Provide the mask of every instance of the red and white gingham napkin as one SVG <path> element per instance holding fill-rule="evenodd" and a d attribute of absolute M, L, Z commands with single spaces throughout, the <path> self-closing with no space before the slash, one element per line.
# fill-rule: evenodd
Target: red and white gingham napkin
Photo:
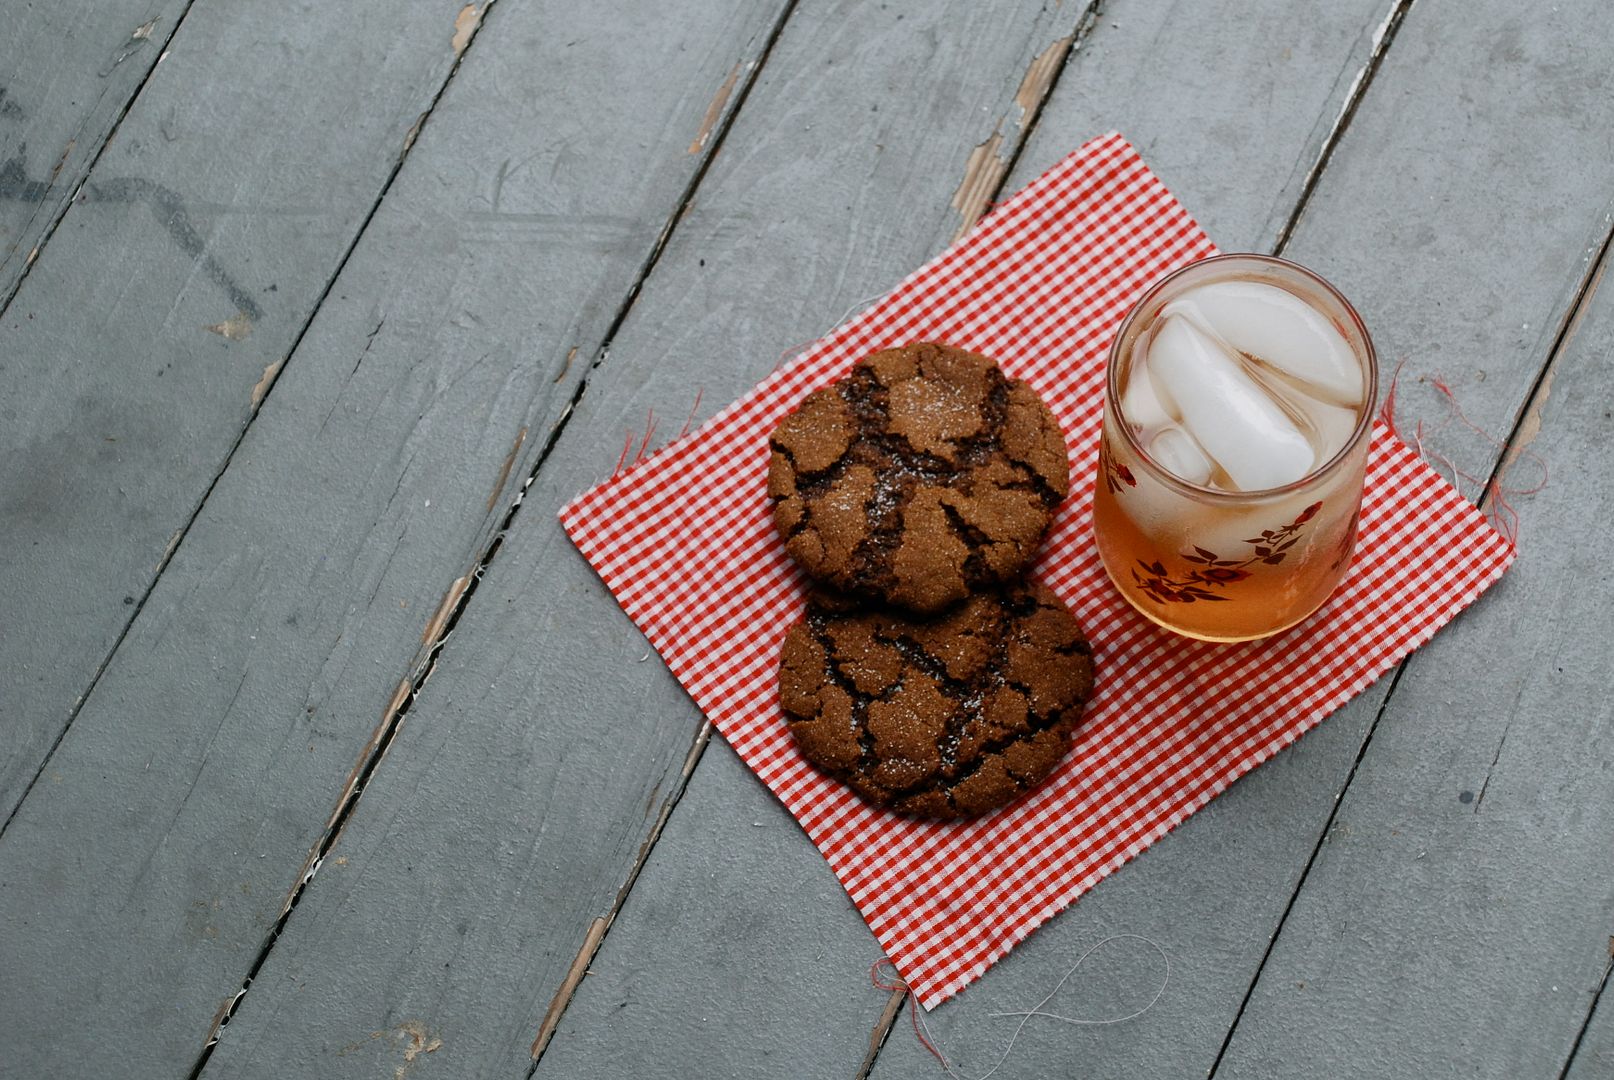
<path fill-rule="evenodd" d="M 1210 241 L 1119 134 L 1090 141 L 996 210 L 967 236 L 686 438 L 573 500 L 560 514 L 567 532 L 706 715 L 795 816 L 832 867 L 899 971 L 928 1009 L 965 987 L 1031 931 L 1392 667 L 1502 575 L 1514 551 L 1479 513 L 1381 424 L 1374 434 L 1357 554 L 1344 584 L 1318 614 L 1275 639 L 1235 646 L 1198 643 L 1165 633 L 1134 612 L 1111 587 L 1098 561 L 1089 528 L 1106 349 L 1126 310 L 1150 283 L 1184 263 L 1216 253 Z M 1072 453 L 1073 492 L 1055 523 L 1035 573 L 1071 605 L 1093 642 L 1098 685 L 1069 757 L 1040 790 L 994 815 L 961 825 L 915 822 L 871 808 L 798 756 L 777 704 L 776 670 L 779 645 L 802 605 L 800 581 L 773 530 L 765 490 L 769 432 L 805 394 L 839 377 L 870 351 L 928 338 L 983 352 L 1042 392 L 1064 427 Z"/>

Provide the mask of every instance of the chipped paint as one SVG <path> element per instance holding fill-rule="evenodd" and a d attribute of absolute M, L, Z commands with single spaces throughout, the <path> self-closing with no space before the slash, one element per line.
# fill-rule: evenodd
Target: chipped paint
<path fill-rule="evenodd" d="M 262 376 L 252 389 L 251 394 L 251 408 L 255 412 L 259 407 L 285 362 L 285 357 L 272 362 L 265 367 Z"/>
<path fill-rule="evenodd" d="M 998 188 L 1006 173 L 1008 163 L 999 153 L 1003 143 L 1002 130 L 995 130 L 991 137 L 974 148 L 967 161 L 963 179 L 953 196 L 951 204 L 961 215 L 962 221 L 954 239 L 971 229 L 984 213 L 992 195 Z"/>
<path fill-rule="evenodd" d="M 205 326 L 204 329 L 232 341 L 239 341 L 244 339 L 250 334 L 252 327 L 252 319 L 244 312 L 238 312 L 233 316 L 219 323 Z"/>
<path fill-rule="evenodd" d="M 559 1022 L 611 923 L 610 917 L 596 917 L 591 923 L 578 954 L 549 1005 L 531 1049 L 531 1059 L 539 1059 L 558 1026 Z"/>
<path fill-rule="evenodd" d="M 186 530 L 183 526 L 174 532 L 165 547 L 156 569 L 160 572 L 167 563 L 176 549 Z"/>
<path fill-rule="evenodd" d="M 528 428 L 524 426 L 520 431 L 512 447 L 502 465 L 493 490 L 487 504 L 487 511 L 492 512 L 512 470 L 518 453 L 528 435 Z"/>
<path fill-rule="evenodd" d="M 1557 370 L 1557 362 L 1577 335 L 1580 327 L 1591 307 L 1591 301 L 1600 286 L 1609 261 L 1606 257 L 1593 274 L 1577 302 L 1537 389 L 1532 396 L 1515 438 L 1507 454 L 1499 476 L 1505 476 L 1527 451 L 1540 432 L 1542 425 L 1542 413 L 1551 393 Z"/>
<path fill-rule="evenodd" d="M 1015 102 L 1020 107 L 1019 128 L 1023 133 L 1048 93 L 1074 41 L 1073 34 L 1054 41 L 1031 62 L 1015 96 Z"/>
<path fill-rule="evenodd" d="M 138 27 L 132 32 L 130 40 L 134 41 L 145 40 L 149 40 L 158 20 L 155 18 Z"/>
<path fill-rule="evenodd" d="M 407 154 L 414 144 L 427 118 L 428 113 L 422 112 L 407 131 L 403 143 L 403 152 Z"/>
<path fill-rule="evenodd" d="M 67 143 L 62 152 L 50 175 L 50 182 L 54 183 L 58 177 L 68 158 L 72 152 L 76 144 L 76 139 L 70 139 Z"/>
<path fill-rule="evenodd" d="M 697 154 L 704 149 L 736 85 L 742 70 L 746 65 L 738 61 L 709 104 L 697 134 L 688 149 L 688 154 Z"/>
<path fill-rule="evenodd" d="M 882 1012 L 870 1034 L 868 1049 L 858 1076 L 867 1076 L 887 1038 L 908 992 L 904 989 L 897 989 L 892 991 Z"/>
<path fill-rule="evenodd" d="M 568 352 L 563 366 L 552 381 L 557 384 L 562 380 L 569 370 L 579 350 L 578 346 L 573 346 Z"/>
<path fill-rule="evenodd" d="M 473 2 L 465 5 L 455 18 L 453 35 L 451 41 L 452 50 L 455 57 L 460 57 L 479 27 L 482 16 L 486 8 L 486 4 Z"/>
<path fill-rule="evenodd" d="M 430 645 L 435 643 L 449 620 L 460 598 L 471 581 L 471 575 L 467 574 L 455 579 L 440 605 L 427 624 L 421 638 L 422 645 Z"/>
<path fill-rule="evenodd" d="M 420 1055 L 433 1053 L 443 1045 L 442 1039 L 431 1034 L 422 1021 L 413 1020 L 400 1023 L 393 1031 L 403 1045 L 403 1063 L 394 1069 L 394 1080 L 402 1080 L 409 1072 Z"/>

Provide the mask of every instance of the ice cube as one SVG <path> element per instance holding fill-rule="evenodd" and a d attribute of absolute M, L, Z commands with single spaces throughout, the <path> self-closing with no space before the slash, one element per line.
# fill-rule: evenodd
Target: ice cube
<path fill-rule="evenodd" d="M 1149 456 L 1164 469 L 1181 479 L 1191 483 L 1203 485 L 1209 480 L 1214 469 L 1214 465 L 1202 449 L 1187 432 L 1177 426 L 1169 426 L 1159 431 L 1148 445 Z"/>
<path fill-rule="evenodd" d="M 1362 371 L 1348 343 L 1328 318 L 1294 294 L 1282 288 L 1253 281 L 1219 281 L 1192 289 L 1164 308 L 1161 315 L 1189 314 L 1233 348 L 1251 355 L 1313 389 L 1318 396 L 1341 406 L 1359 406 L 1363 397 Z"/>
<path fill-rule="evenodd" d="M 1302 478 L 1311 470 L 1315 459 L 1311 444 L 1273 399 L 1243 371 L 1241 362 L 1186 317 L 1174 316 L 1163 319 L 1149 348 L 1149 363 L 1163 406 L 1182 418 L 1182 425 L 1239 490 L 1252 491 L 1281 486 Z"/>
<path fill-rule="evenodd" d="M 1174 418 L 1165 409 L 1154 390 L 1148 370 L 1144 337 L 1140 336 L 1135 343 L 1133 360 L 1128 377 L 1127 386 L 1121 397 L 1121 408 L 1125 421 L 1142 436 L 1145 444 L 1160 430 L 1174 423 Z"/>
<path fill-rule="evenodd" d="M 1304 411 L 1315 432 L 1314 448 L 1319 465 L 1333 458 L 1346 444 L 1354 432 L 1359 416 L 1360 408 L 1345 408 L 1312 399 L 1296 399 L 1295 404 Z"/>

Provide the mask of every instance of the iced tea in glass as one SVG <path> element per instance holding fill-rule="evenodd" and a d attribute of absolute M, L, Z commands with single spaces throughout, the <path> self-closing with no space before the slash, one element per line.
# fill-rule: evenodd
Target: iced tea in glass
<path fill-rule="evenodd" d="M 1126 599 L 1146 617 L 1178 633 L 1205 640 L 1236 641 L 1268 636 L 1295 625 L 1321 606 L 1341 580 L 1353 555 L 1377 383 L 1377 363 L 1370 337 L 1352 306 L 1325 280 L 1294 263 L 1259 255 L 1223 255 L 1194 263 L 1161 280 L 1133 307 L 1110 349 L 1093 522 L 1097 547 L 1107 572 Z"/>

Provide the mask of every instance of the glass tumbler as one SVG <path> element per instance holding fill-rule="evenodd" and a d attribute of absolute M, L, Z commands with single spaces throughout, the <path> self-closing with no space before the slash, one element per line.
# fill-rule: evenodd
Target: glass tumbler
<path fill-rule="evenodd" d="M 1100 453 L 1094 492 L 1093 525 L 1097 547 L 1108 575 L 1129 603 L 1148 618 L 1172 631 L 1201 640 L 1231 642 L 1271 636 L 1300 622 L 1325 603 L 1346 572 L 1354 550 L 1377 387 L 1377 362 L 1372 342 L 1358 314 L 1337 290 L 1311 271 L 1284 260 L 1257 254 L 1215 256 L 1186 266 L 1158 282 L 1135 305 L 1121 325 L 1109 352 Z M 1362 376 L 1361 400 L 1342 448 L 1293 483 L 1246 491 L 1187 481 L 1154 460 L 1142 445 L 1143 428 L 1121 408 L 1133 369 L 1145 352 L 1152 328 L 1168 304 L 1205 284 L 1248 281 L 1279 287 L 1323 315 L 1348 345 Z M 1222 422 L 1237 423 L 1238 409 L 1228 409 Z"/>

